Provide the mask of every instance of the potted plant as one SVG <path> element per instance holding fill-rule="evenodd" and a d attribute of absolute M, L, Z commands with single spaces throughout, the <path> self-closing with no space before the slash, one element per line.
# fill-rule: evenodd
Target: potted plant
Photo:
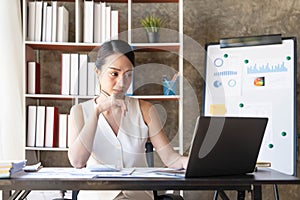
<path fill-rule="evenodd" d="M 153 43 L 155 43 L 159 41 L 159 31 L 161 27 L 163 24 L 163 20 L 160 18 L 153 15 L 149 15 L 141 19 L 141 23 L 144 28 L 145 28 L 147 34 L 148 42 Z"/>

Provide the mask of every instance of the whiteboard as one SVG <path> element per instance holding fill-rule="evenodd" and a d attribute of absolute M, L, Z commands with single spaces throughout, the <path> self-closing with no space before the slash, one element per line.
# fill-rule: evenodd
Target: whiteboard
<path fill-rule="evenodd" d="M 290 175 L 295 175 L 296 171 L 296 98 L 296 38 L 284 38 L 277 44 L 269 44 L 250 46 L 243 46 L 223 48 L 218 44 L 208 44 L 206 47 L 205 80 L 203 102 L 203 116 L 237 116 L 260 117 L 268 117 L 269 121 L 266 130 L 258 158 L 258 161 L 265 162 L 271 162 L 271 168 Z"/>

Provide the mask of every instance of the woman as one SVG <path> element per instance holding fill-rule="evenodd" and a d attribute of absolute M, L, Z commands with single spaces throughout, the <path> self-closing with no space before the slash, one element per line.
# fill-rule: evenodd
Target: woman
<path fill-rule="evenodd" d="M 135 64 L 134 52 L 128 44 L 121 40 L 112 40 L 103 44 L 99 50 L 96 62 L 96 67 L 95 71 L 99 81 L 100 89 L 100 95 L 93 99 L 73 106 L 70 113 L 70 133 L 71 145 L 68 152 L 70 163 L 76 168 L 80 168 L 93 165 L 109 165 L 117 168 L 140 167 L 146 167 L 147 165 L 145 154 L 145 144 L 149 138 L 161 159 L 166 166 L 173 168 L 185 168 L 187 163 L 187 158 L 180 155 L 173 150 L 164 132 L 158 115 L 151 103 L 133 98 L 125 97 L 125 94 L 131 84 L 133 71 Z M 100 199 L 153 199 L 151 192 L 145 191 L 111 191 L 99 192 L 92 192 Z M 83 190 L 79 194 L 83 196 Z M 86 199 L 88 194 L 84 194 Z"/>

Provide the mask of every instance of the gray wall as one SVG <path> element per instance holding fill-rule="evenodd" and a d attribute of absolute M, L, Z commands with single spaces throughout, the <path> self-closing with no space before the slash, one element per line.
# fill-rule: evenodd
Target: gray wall
<path fill-rule="evenodd" d="M 300 0 L 286 0 L 282 1 L 278 0 L 194 0 L 184 0 L 184 33 L 199 43 L 202 47 L 209 42 L 218 42 L 219 38 L 246 36 L 270 34 L 281 34 L 285 37 L 294 36 L 299 39 L 300 33 Z M 196 66 L 185 62 L 185 75 L 198 95 L 198 99 L 201 99 L 202 87 L 201 73 L 197 75 L 193 72 L 198 71 L 203 72 L 203 53 L 198 54 L 192 49 L 185 47 L 185 57 L 196 62 Z M 279 185 L 279 193 L 281 199 L 300 199 L 300 187 L 297 185 Z M 186 199 L 211 199 L 211 192 L 198 192 L 186 192 Z M 263 188 L 263 195 L 264 199 L 274 199 L 272 185 Z M 299 81 L 297 84 L 297 106 L 300 100 L 299 97 Z M 299 121 L 299 109 L 297 109 L 297 122 Z M 185 123 L 189 117 L 185 114 Z M 299 123 L 297 123 L 297 133 L 299 131 Z M 297 173 L 299 176 L 299 165 L 298 163 Z M 190 104 L 185 101 L 185 105 Z M 200 106 L 201 108 L 201 101 L 199 101 Z M 299 58 L 297 62 L 299 66 Z M 299 76 L 297 73 L 297 81 Z M 202 57 L 197 59 L 197 56 Z M 247 199 L 250 199 L 248 194 Z M 299 46 L 297 50 L 299 53 Z M 234 192 L 232 195 L 235 196 Z"/>

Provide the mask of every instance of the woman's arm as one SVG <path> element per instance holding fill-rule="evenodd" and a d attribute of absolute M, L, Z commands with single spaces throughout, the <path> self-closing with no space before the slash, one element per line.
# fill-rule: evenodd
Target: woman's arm
<path fill-rule="evenodd" d="M 148 125 L 149 131 L 149 135 L 151 142 L 155 148 L 158 154 L 165 165 L 171 168 L 186 168 L 187 164 L 187 157 L 182 156 L 176 152 L 175 152 L 163 130 L 163 128 L 159 117 L 155 108 L 151 103 L 144 101 L 140 100 L 140 105 L 145 123 Z"/>
<path fill-rule="evenodd" d="M 68 155 L 71 165 L 76 168 L 81 168 L 85 166 L 88 159 L 89 159 L 93 146 L 94 139 L 97 126 L 97 123 L 99 114 L 95 110 L 91 116 L 88 119 L 86 123 L 84 123 L 84 119 L 83 115 L 82 106 L 79 104 L 75 105 L 71 108 L 69 121 L 70 119 L 69 127 L 70 135 L 69 133 L 70 140 L 70 146 L 68 151 Z"/>
<path fill-rule="evenodd" d="M 123 114 L 125 114 L 127 109 L 125 104 L 124 99 L 119 99 L 114 96 L 108 96 L 110 97 L 95 98 L 96 105 L 93 112 L 85 122 L 84 120 L 82 106 L 79 104 L 73 106 L 70 112 L 70 119 L 69 117 L 70 123 L 70 144 L 71 144 L 69 148 L 68 155 L 71 165 L 76 168 L 81 168 L 85 166 L 89 158 L 92 151 L 98 120 L 100 114 L 110 109 L 118 107 L 121 109 Z"/>

